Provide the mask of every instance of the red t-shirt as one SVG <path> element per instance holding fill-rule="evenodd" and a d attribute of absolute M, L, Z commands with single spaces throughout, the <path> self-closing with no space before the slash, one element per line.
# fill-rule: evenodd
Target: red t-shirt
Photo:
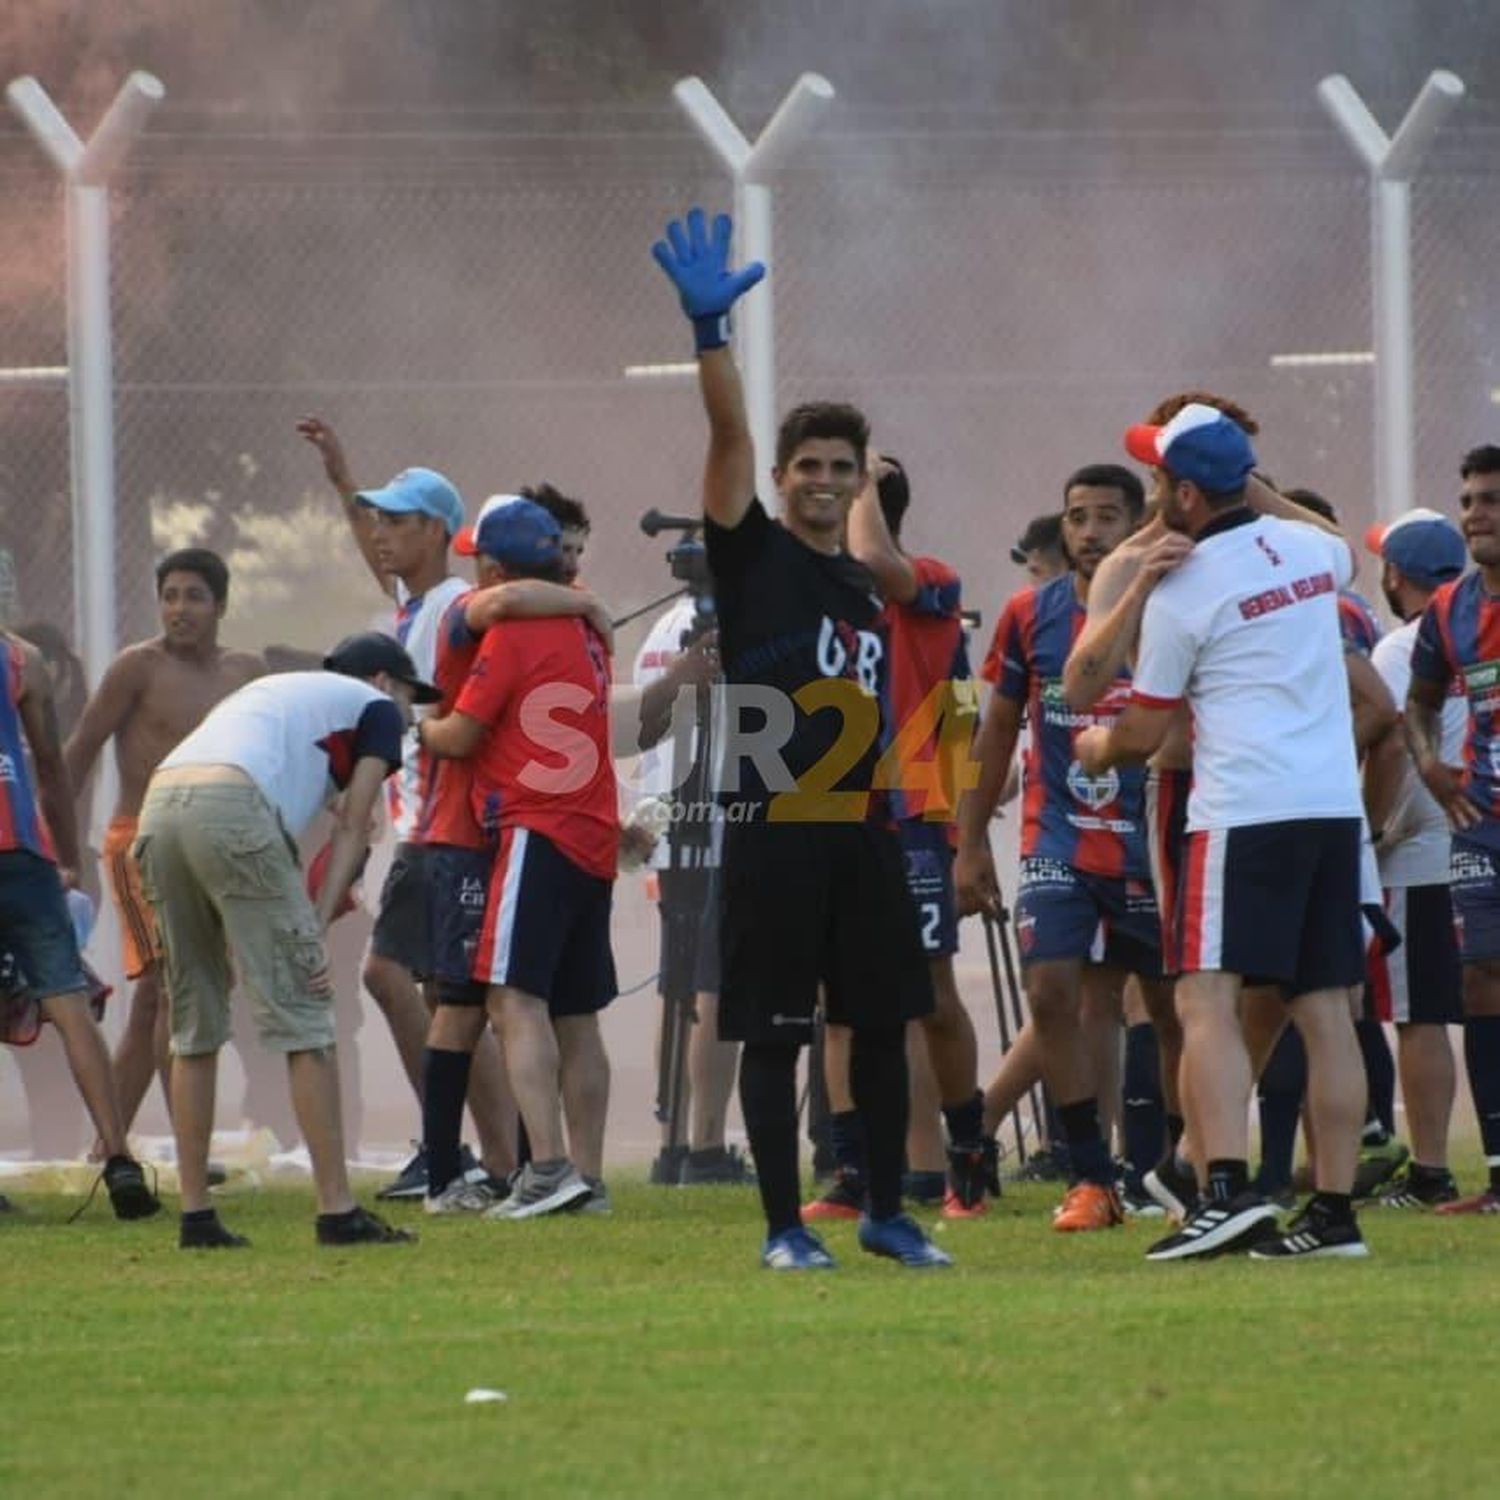
<path fill-rule="evenodd" d="M 601 637 L 579 617 L 508 621 L 485 632 L 455 709 L 491 728 L 473 761 L 472 809 L 482 829 L 492 839 L 504 828 L 523 827 L 543 835 L 588 873 L 612 880 L 616 873 L 619 838 L 618 801 L 609 730 L 610 660 Z"/>
<path fill-rule="evenodd" d="M 975 722 L 955 684 L 968 681 L 971 675 L 960 615 L 960 582 L 958 574 L 943 561 L 929 557 L 912 557 L 919 590 L 908 604 L 889 602 L 885 607 L 888 647 L 888 725 L 901 771 L 892 804 L 897 816 L 943 822 L 955 818 L 959 789 L 956 779 L 958 757 L 967 756 Z"/>
<path fill-rule="evenodd" d="M 474 761 L 470 759 L 453 759 L 424 754 L 419 759 L 418 812 L 410 834 L 410 842 L 476 849 L 486 846 L 485 836 L 474 814 L 471 797 Z M 433 682 L 444 695 L 435 712 L 441 715 L 452 713 L 483 639 L 469 630 L 465 616 L 465 607 L 475 591 L 471 589 L 453 599 L 438 624 Z"/>

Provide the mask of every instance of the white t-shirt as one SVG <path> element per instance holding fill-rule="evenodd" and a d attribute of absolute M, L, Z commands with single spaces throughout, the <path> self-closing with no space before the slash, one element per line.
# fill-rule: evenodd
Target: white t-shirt
<path fill-rule="evenodd" d="M 398 579 L 395 634 L 412 658 L 419 678 L 430 683 L 435 674 L 439 626 L 451 603 L 474 586 L 457 577 L 448 577 L 420 596 L 413 597 Z M 403 742 L 401 771 L 387 784 L 387 803 L 393 834 L 398 842 L 409 840 L 420 812 L 423 755 L 417 733 L 417 720 L 429 710 L 425 707 L 415 709 L 412 725 Z"/>
<path fill-rule="evenodd" d="M 162 768 L 196 765 L 231 765 L 247 773 L 274 807 L 291 836 L 300 837 L 322 808 L 346 787 L 359 758 L 378 757 L 394 771 L 401 763 L 403 721 L 396 702 L 367 683 L 342 674 L 318 671 L 275 674 L 256 679 L 220 702 L 161 763 Z"/>
<path fill-rule="evenodd" d="M 1338 615 L 1337 590 L 1349 582 L 1354 562 L 1344 542 L 1312 526 L 1260 516 L 1237 517 L 1228 525 L 1198 539 L 1189 559 L 1157 585 L 1145 604 L 1133 699 L 1159 708 L 1187 699 L 1193 715 L 1193 785 L 1188 806 L 1188 829 L 1193 831 L 1316 818 L 1358 818 L 1362 808 Z"/>
<path fill-rule="evenodd" d="M 662 740 L 641 754 L 631 782 L 638 798 L 659 797 L 670 802 L 683 793 L 685 780 L 698 751 L 699 737 L 695 720 L 688 732 L 682 758 L 677 754 L 677 736 L 670 731 Z M 695 603 L 689 595 L 678 601 L 654 622 L 636 657 L 633 672 L 634 685 L 642 690 L 659 680 L 681 653 L 683 636 L 695 619 Z M 709 866 L 718 864 L 723 820 L 715 807 L 709 819 L 702 863 Z M 682 844 L 681 836 L 669 833 L 658 840 L 645 867 L 658 870 L 672 868 L 673 841 Z M 722 734 L 714 737 L 722 745 Z"/>
<path fill-rule="evenodd" d="M 1433 799 L 1408 756 L 1401 785 L 1390 812 L 1378 855 L 1382 884 L 1389 889 L 1448 883 L 1451 828 L 1441 806 Z M 1371 659 L 1399 708 L 1404 705 L 1411 679 L 1411 660 L 1420 621 L 1415 619 L 1384 636 L 1375 647 Z M 1444 762 L 1461 765 L 1468 728 L 1468 709 L 1460 678 L 1455 678 L 1441 715 L 1440 750 Z"/>

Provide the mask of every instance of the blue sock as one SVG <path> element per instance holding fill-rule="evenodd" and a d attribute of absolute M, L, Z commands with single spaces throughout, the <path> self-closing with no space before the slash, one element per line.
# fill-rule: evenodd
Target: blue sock
<path fill-rule="evenodd" d="M 1489 1173 L 1491 1192 L 1500 1192 L 1500 1016 L 1478 1015 L 1464 1018 L 1464 1045 L 1466 1068 Z"/>
<path fill-rule="evenodd" d="M 1126 1034 L 1123 1080 L 1123 1134 L 1131 1187 L 1139 1191 L 1142 1178 L 1159 1162 L 1167 1140 L 1165 1111 L 1160 1086 L 1159 1050 L 1154 1026 L 1148 1022 L 1128 1027 Z"/>

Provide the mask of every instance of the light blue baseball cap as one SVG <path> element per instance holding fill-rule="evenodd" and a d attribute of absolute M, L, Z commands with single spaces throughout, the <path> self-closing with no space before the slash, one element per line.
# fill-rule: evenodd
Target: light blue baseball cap
<path fill-rule="evenodd" d="M 463 527 L 465 519 L 464 503 L 457 489 L 445 476 L 429 468 L 413 467 L 401 471 L 380 489 L 356 492 L 357 502 L 390 514 L 426 514 L 442 521 L 449 536 L 453 536 Z"/>

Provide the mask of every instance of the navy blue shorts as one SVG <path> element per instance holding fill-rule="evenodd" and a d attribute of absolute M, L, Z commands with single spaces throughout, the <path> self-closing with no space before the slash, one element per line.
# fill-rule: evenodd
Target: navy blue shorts
<path fill-rule="evenodd" d="M 431 977 L 436 983 L 438 1004 L 482 1006 L 487 1000 L 487 986 L 472 977 L 484 922 L 492 857 L 490 849 L 473 849 L 436 844 L 427 846 L 424 862 L 427 884 Z"/>
<path fill-rule="evenodd" d="M 1140 879 L 1093 875 L 1051 858 L 1030 857 L 1021 859 L 1015 913 L 1018 947 L 1022 964 L 1061 960 L 1107 963 L 1147 979 L 1161 976 L 1160 917 L 1151 883 Z"/>
<path fill-rule="evenodd" d="M 430 915 L 428 860 L 430 846 L 421 843 L 403 842 L 396 845 L 380 895 L 378 911 L 371 937 L 371 951 L 378 956 L 398 964 L 419 980 L 431 979 L 435 973 Z"/>
<path fill-rule="evenodd" d="M 1487 844 L 1481 844 L 1456 833 L 1452 836 L 1450 858 L 1450 892 L 1453 906 L 1455 930 L 1461 959 L 1464 963 L 1500 961 L 1500 855 Z"/>
<path fill-rule="evenodd" d="M 929 958 L 951 956 L 958 950 L 958 922 L 955 890 L 953 880 L 954 851 L 950 841 L 948 824 L 917 819 L 905 819 L 898 826 L 904 861 L 906 884 L 917 909 L 922 947 Z"/>
<path fill-rule="evenodd" d="M 0 851 L 0 948 L 12 953 L 34 1001 L 56 995 L 90 991 L 90 984 L 84 970 L 64 887 L 55 864 L 28 850 Z"/>
<path fill-rule="evenodd" d="M 1182 972 L 1222 971 L 1242 976 L 1246 981 L 1280 985 L 1289 997 L 1363 983 L 1365 968 L 1365 943 L 1360 902 L 1362 826 L 1359 818 L 1291 820 L 1190 833 L 1179 893 L 1179 937 Z"/>
<path fill-rule="evenodd" d="M 511 987 L 547 1002 L 553 1018 L 589 1015 L 600 1011 L 619 993 L 609 934 L 614 881 L 585 872 L 542 834 L 523 828 L 508 828 L 502 834 L 490 875 L 486 907 L 472 976 L 486 985 Z"/>

